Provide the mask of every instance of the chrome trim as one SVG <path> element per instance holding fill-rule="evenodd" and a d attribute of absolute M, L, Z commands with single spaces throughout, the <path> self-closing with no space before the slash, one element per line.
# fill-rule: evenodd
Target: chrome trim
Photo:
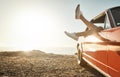
<path fill-rule="evenodd" d="M 108 66 L 105 64 L 92 57 L 84 53 L 84 55 L 85 55 L 90 58 L 97 62 L 98 63 L 104 65 L 104 66 L 109 68 L 117 72 L 120 72 L 115 69 L 109 66 Z"/>
<path fill-rule="evenodd" d="M 83 44 L 96 44 L 105 45 L 109 45 L 120 46 L 120 42 L 109 41 L 105 41 L 103 42 L 83 42 Z"/>
<path fill-rule="evenodd" d="M 104 76 L 108 77 L 112 77 L 110 75 L 106 73 L 95 65 L 83 57 L 84 60 L 94 68 L 104 75 Z"/>

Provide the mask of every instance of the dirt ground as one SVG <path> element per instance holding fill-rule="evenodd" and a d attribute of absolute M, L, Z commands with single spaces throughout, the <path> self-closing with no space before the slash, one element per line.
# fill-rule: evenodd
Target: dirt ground
<path fill-rule="evenodd" d="M 58 55 L 50 53 L 49 54 L 47 53 L 42 52 L 38 50 L 34 50 L 30 52 L 24 52 L 20 51 L 16 52 L 0 52 L 0 77 L 103 77 L 103 75 L 102 75 L 98 72 L 92 68 L 87 67 L 89 66 L 83 67 L 81 66 L 77 64 L 77 63 L 75 55 Z"/>

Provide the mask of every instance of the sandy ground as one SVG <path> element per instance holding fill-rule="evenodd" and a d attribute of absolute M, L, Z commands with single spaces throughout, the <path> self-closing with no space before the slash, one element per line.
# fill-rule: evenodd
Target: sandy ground
<path fill-rule="evenodd" d="M 77 63 L 75 55 L 62 55 L 50 54 L 39 51 L 33 50 L 35 51 L 28 52 L 24 52 L 18 51 L 20 52 L 0 52 L 0 77 L 103 77 L 100 73 L 93 69 L 88 67 L 88 66 L 83 67 L 77 64 Z"/>

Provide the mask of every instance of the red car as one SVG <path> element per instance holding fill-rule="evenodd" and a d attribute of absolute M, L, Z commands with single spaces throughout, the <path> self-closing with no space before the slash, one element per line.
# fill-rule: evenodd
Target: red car
<path fill-rule="evenodd" d="M 108 77 L 120 77 L 120 6 L 116 7 L 110 8 L 101 13 L 91 20 L 95 25 L 99 25 L 104 28 L 104 30 L 100 32 L 96 33 L 98 34 L 98 37 L 94 36 L 96 35 L 90 34 L 89 35 L 82 37 L 84 38 L 80 37 L 79 38 L 77 45 L 78 52 L 77 56 L 78 54 L 78 63 L 80 64 L 84 64 L 84 62 L 88 63 L 90 65 L 94 68 L 101 72 L 103 74 Z M 81 42 L 81 38 L 83 39 Z"/>

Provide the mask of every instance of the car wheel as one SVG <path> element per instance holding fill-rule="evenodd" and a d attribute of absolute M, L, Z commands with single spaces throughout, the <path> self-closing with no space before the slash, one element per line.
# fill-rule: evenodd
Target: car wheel
<path fill-rule="evenodd" d="M 77 61 L 79 65 L 85 65 L 87 63 L 83 60 L 82 55 L 83 52 L 82 47 L 82 43 L 79 47 L 79 43 L 77 46 L 78 55 L 77 53 Z"/>

